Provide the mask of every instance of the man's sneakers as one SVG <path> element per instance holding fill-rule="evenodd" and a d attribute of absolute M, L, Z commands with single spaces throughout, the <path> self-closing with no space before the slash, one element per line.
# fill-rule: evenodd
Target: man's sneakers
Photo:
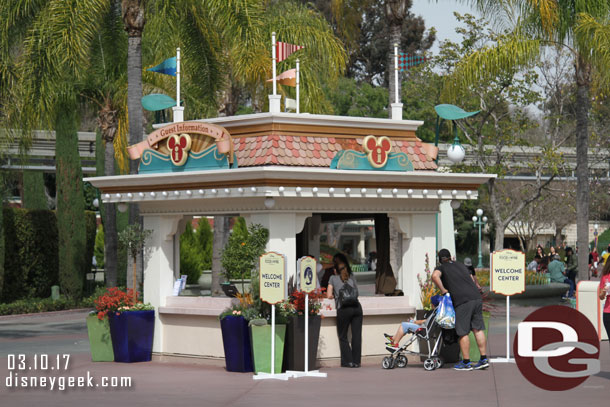
<path fill-rule="evenodd" d="M 472 371 L 473 369 L 472 363 L 470 362 L 465 363 L 463 360 L 454 365 L 454 369 L 456 370 L 463 371 Z"/>
<path fill-rule="evenodd" d="M 473 367 L 475 370 L 479 370 L 488 368 L 489 366 L 489 362 L 487 358 L 486 358 L 478 361 Z"/>
<path fill-rule="evenodd" d="M 473 365 L 473 363 L 469 361 L 470 362 L 464 362 L 463 360 L 454 365 L 454 369 L 456 370 L 465 371 L 478 370 L 485 369 L 489 367 L 489 362 L 487 358 L 478 361 L 477 363 Z"/>

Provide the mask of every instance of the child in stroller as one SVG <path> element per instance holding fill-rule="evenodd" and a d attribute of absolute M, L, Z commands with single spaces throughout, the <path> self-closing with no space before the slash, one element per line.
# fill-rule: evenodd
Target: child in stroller
<path fill-rule="evenodd" d="M 407 358 L 405 354 L 410 354 L 427 357 L 424 363 L 424 368 L 429 371 L 442 367 L 443 361 L 438 355 L 440 351 L 442 338 L 442 330 L 435 321 L 436 309 L 442 297 L 440 295 L 432 296 L 431 302 L 434 308 L 428 314 L 425 319 L 419 320 L 410 320 L 400 324 L 396 333 L 394 336 L 384 334 L 386 341 L 386 349 L 392 354 L 383 359 L 382 366 L 385 369 L 391 369 L 397 366 L 401 368 L 406 367 L 407 363 Z M 414 352 L 407 349 L 418 337 L 427 343 L 428 352 Z M 401 346 L 399 344 L 400 340 L 407 334 L 411 334 L 408 340 Z"/>

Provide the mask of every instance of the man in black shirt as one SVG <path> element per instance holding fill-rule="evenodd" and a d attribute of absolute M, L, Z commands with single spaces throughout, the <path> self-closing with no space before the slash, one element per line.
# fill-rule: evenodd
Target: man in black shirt
<path fill-rule="evenodd" d="M 432 280 L 441 291 L 441 295 L 450 294 L 455 310 L 456 318 L 455 327 L 459 340 L 460 348 L 464 359 L 453 367 L 457 370 L 470 370 L 487 368 L 489 364 L 486 354 L 486 339 L 484 331 L 485 327 L 482 314 L 482 298 L 469 270 L 463 264 L 451 261 L 451 253 L 447 249 L 443 249 L 438 252 L 440 263 L 432 273 Z M 472 329 L 482 358 L 476 364 L 472 364 L 469 358 L 470 343 L 468 334 Z"/>

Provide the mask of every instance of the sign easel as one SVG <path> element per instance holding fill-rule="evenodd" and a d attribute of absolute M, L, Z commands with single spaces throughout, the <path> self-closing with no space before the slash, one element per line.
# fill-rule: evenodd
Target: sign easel
<path fill-rule="evenodd" d="M 317 370 L 309 371 L 309 294 L 316 289 L 317 281 L 317 261 L 312 257 L 301 257 L 297 263 L 297 269 L 299 272 L 300 289 L 305 293 L 304 315 L 305 313 L 304 332 L 304 344 L 304 371 L 288 371 L 285 373 L 291 375 L 294 377 L 327 377 L 327 374 Z"/>
<path fill-rule="evenodd" d="M 507 249 L 498 251 L 494 251 L 491 256 L 490 281 L 491 289 L 494 293 L 501 294 L 506 296 L 506 358 L 494 358 L 489 361 L 493 363 L 515 363 L 515 359 L 510 357 L 510 296 L 525 292 L 525 255 L 523 252 Z"/>
<path fill-rule="evenodd" d="M 259 261 L 259 273 L 260 295 L 261 300 L 271 305 L 271 358 L 270 373 L 260 372 L 252 377 L 255 380 L 273 379 L 282 380 L 287 380 L 291 376 L 285 373 L 275 373 L 275 305 L 285 299 L 286 262 L 284 255 L 274 252 L 267 252 L 260 256 Z"/>

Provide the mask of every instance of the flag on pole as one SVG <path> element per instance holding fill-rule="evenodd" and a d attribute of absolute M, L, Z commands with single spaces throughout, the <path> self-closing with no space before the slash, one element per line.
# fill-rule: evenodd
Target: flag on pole
<path fill-rule="evenodd" d="M 158 65 L 154 67 L 147 69 L 147 71 L 150 71 L 168 75 L 176 76 L 177 64 L 177 57 L 172 57 L 167 59 Z"/>
<path fill-rule="evenodd" d="M 296 69 L 293 68 L 286 71 L 276 76 L 276 81 L 281 84 L 287 86 L 296 87 Z M 268 79 L 267 82 L 271 82 L 274 80 L 272 79 Z"/>
<path fill-rule="evenodd" d="M 280 62 L 288 58 L 291 54 L 305 47 L 304 46 L 296 45 L 291 44 L 277 41 L 276 44 L 276 54 L 277 62 Z"/>
<path fill-rule="evenodd" d="M 403 71 L 427 61 L 427 57 L 412 55 L 404 53 L 400 53 L 398 56 L 398 67 L 399 71 Z"/>

